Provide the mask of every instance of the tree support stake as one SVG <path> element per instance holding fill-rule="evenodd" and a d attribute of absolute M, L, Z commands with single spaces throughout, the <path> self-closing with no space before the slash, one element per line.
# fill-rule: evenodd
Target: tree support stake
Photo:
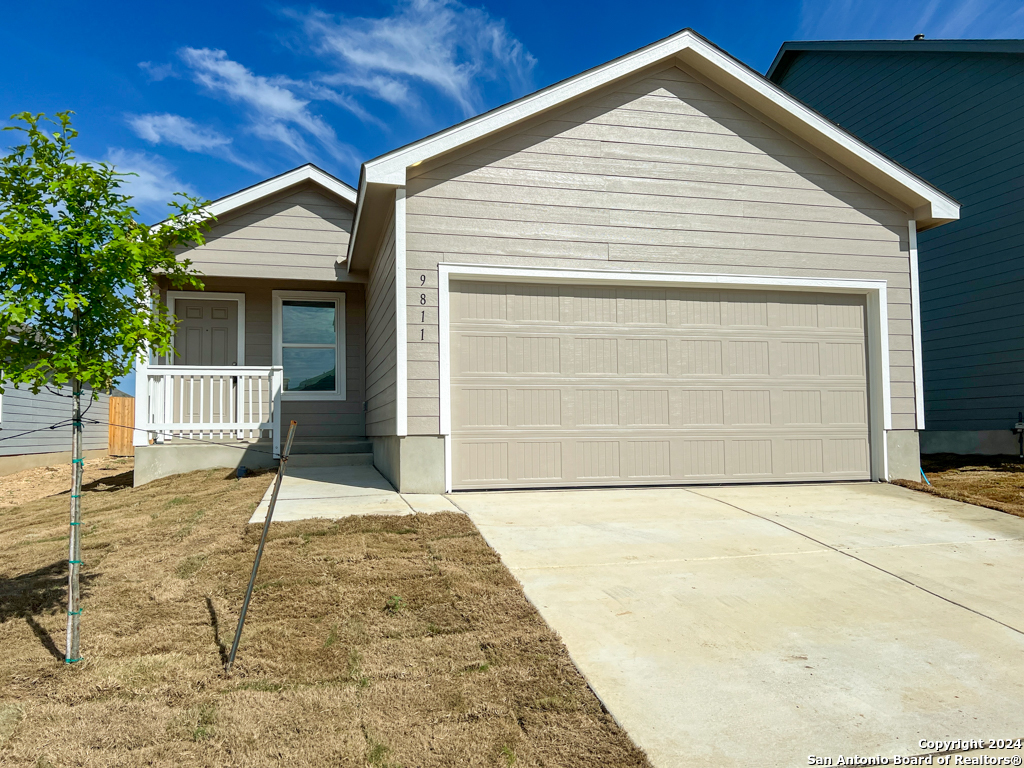
<path fill-rule="evenodd" d="M 225 673 L 230 674 L 239 644 L 249 604 L 251 599 L 258 570 L 271 523 L 274 510 L 290 453 L 297 422 L 293 420 L 290 424 L 285 447 L 282 452 L 278 472 L 263 528 L 248 586 L 241 610 L 238 623 L 229 656 L 225 668 Z"/>

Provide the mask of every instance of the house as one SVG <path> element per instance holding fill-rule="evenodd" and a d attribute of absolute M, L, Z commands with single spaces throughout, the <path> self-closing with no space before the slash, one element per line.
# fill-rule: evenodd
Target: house
<path fill-rule="evenodd" d="M 271 461 L 287 419 L 297 419 L 307 462 L 370 461 L 402 492 L 439 492 L 452 489 L 917 478 L 922 413 L 916 234 L 958 219 L 956 201 L 813 111 L 689 29 L 654 44 L 363 164 L 357 192 L 309 165 L 219 201 L 209 243 L 186 253 L 207 275 L 207 293 L 165 293 L 183 324 L 175 361 L 156 361 L 138 374 L 137 483 L 182 468 Z"/>
<path fill-rule="evenodd" d="M 1024 40 L 927 40 L 789 43 L 783 44 L 767 76 L 809 106 L 955 197 L 963 206 L 961 221 L 919 235 L 925 426 L 920 442 L 925 453 L 1017 454 L 1017 440 L 1011 430 L 1024 406 L 1024 317 L 1018 308 L 1024 284 L 1024 261 L 1019 257 L 1024 243 L 1024 185 L 1024 147 L 1020 126 L 1024 118 Z"/>
<path fill-rule="evenodd" d="M 44 389 L 35 395 L 24 385 L 14 386 L 6 382 L 0 398 L 0 476 L 40 466 L 48 466 L 70 462 L 72 438 L 71 423 L 71 389 L 69 385 Z M 83 442 L 86 459 L 107 456 L 109 399 L 108 393 L 100 393 L 96 401 L 87 394 L 83 399 L 82 406 L 88 420 L 83 427 Z"/>

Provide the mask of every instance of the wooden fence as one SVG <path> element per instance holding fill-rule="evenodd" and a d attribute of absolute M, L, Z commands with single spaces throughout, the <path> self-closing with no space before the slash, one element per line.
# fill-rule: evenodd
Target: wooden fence
<path fill-rule="evenodd" d="M 111 397 L 109 401 L 109 444 L 108 451 L 110 455 L 119 456 L 134 456 L 133 433 L 135 406 L 135 399 L 131 397 Z"/>

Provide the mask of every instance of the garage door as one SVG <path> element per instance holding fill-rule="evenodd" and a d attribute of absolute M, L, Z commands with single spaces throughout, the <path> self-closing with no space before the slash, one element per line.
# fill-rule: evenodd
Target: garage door
<path fill-rule="evenodd" d="M 843 294 L 613 287 L 454 282 L 451 293 L 452 439 L 453 486 L 458 489 L 486 488 L 869 479 L 869 456 L 864 297 Z"/>

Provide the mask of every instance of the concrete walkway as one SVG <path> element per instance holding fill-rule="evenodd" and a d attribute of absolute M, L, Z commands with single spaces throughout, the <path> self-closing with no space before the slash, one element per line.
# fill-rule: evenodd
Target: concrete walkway
<path fill-rule="evenodd" d="M 808 766 L 808 756 L 871 756 L 918 755 L 936 750 L 920 747 L 920 740 L 1024 737 L 1024 519 L 887 485 L 850 485 L 453 494 L 452 500 L 467 513 L 524 586 L 528 597 L 564 640 L 574 660 L 609 710 L 657 766 Z M 1000 750 L 996 756 L 1024 756 L 1022 750 Z"/>
<path fill-rule="evenodd" d="M 319 518 L 336 519 L 353 515 L 404 515 L 416 513 L 451 512 L 459 511 L 444 496 L 427 494 L 398 494 L 386 479 L 372 466 L 355 465 L 331 467 L 289 467 L 283 479 L 273 519 L 280 522 Z M 273 488 L 272 483 L 249 522 L 260 523 L 265 520 Z"/>

